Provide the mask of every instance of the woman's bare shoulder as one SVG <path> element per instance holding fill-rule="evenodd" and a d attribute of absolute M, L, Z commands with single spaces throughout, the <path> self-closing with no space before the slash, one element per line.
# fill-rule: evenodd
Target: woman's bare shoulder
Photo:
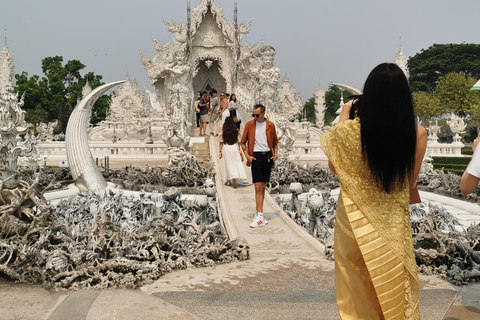
<path fill-rule="evenodd" d="M 417 125 L 417 136 L 420 138 L 424 138 L 424 137 L 426 138 L 427 137 L 427 133 L 426 129 L 422 126 L 421 125 Z"/>

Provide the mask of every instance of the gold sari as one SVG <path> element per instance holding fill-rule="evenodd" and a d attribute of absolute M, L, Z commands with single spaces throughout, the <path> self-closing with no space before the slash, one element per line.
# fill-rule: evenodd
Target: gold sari
<path fill-rule="evenodd" d="M 320 139 L 321 147 L 334 167 L 339 178 L 341 190 L 336 211 L 335 242 L 335 276 L 337 305 L 342 319 L 420 319 L 418 307 L 420 292 L 412 240 L 409 216 L 409 190 L 407 185 L 400 191 L 388 194 L 378 188 L 372 179 L 368 165 L 362 160 L 359 118 L 338 124 Z"/>

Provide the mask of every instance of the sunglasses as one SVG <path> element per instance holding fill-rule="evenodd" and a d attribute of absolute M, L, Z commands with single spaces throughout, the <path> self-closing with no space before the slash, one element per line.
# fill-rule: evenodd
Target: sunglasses
<path fill-rule="evenodd" d="M 262 114 L 252 114 L 252 117 L 257 117 L 257 118 Z"/>

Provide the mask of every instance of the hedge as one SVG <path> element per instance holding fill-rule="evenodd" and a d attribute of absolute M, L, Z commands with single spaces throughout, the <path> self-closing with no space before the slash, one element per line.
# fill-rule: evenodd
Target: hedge
<path fill-rule="evenodd" d="M 462 175 L 469 163 L 472 157 L 433 157 L 433 165 L 434 169 L 442 169 L 443 167 L 444 172 L 449 172 L 457 174 Z"/>
<path fill-rule="evenodd" d="M 471 157 L 438 157 L 434 156 L 433 159 L 433 164 L 463 164 L 468 165 L 471 159 Z"/>
<path fill-rule="evenodd" d="M 473 151 L 472 147 L 470 147 L 466 146 L 468 147 L 464 147 L 461 149 L 461 153 L 465 155 L 473 155 Z"/>

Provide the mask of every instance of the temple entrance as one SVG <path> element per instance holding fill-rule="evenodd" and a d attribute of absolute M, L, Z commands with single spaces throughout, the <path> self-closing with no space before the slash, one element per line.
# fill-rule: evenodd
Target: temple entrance
<path fill-rule="evenodd" d="M 215 87 L 212 82 L 210 78 L 207 78 L 204 84 L 200 90 L 198 91 L 203 92 L 205 92 L 203 91 L 209 92 L 213 86 L 214 87 Z"/>
<path fill-rule="evenodd" d="M 201 60 L 198 65 L 198 71 L 193 80 L 193 87 L 195 92 L 200 91 L 205 91 L 209 92 L 211 89 L 213 86 L 219 93 L 226 90 L 226 81 L 223 77 L 219 71 L 220 66 L 218 61 L 206 60 Z"/>

